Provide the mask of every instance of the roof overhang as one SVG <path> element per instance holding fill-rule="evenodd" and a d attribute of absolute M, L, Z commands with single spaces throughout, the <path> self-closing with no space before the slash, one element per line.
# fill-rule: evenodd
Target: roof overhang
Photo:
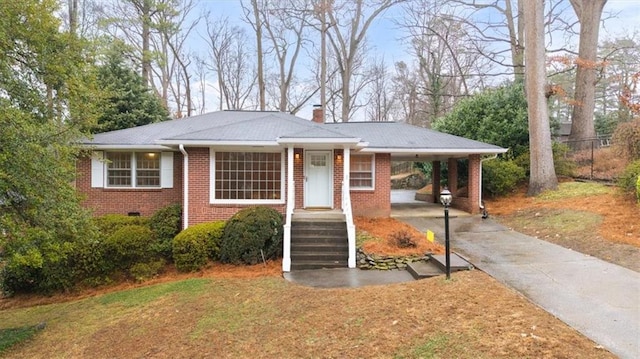
<path fill-rule="evenodd" d="M 109 145 L 103 144 L 83 144 L 83 146 L 96 150 L 174 150 L 170 147 L 165 145 L 147 145 L 125 144 L 107 144 Z"/>
<path fill-rule="evenodd" d="M 295 144 L 329 144 L 352 145 L 357 145 L 362 142 L 360 138 L 316 138 L 288 137 L 281 137 L 277 139 L 278 143 L 282 145 Z"/>
<path fill-rule="evenodd" d="M 369 147 L 361 149 L 361 153 L 391 153 L 391 159 L 395 161 L 415 161 L 422 162 L 444 160 L 451 158 L 464 158 L 474 154 L 481 155 L 493 155 L 505 153 L 508 149 L 501 148 L 489 149 L 458 149 L 454 148 L 446 149 L 421 149 L 417 148 L 413 149 L 385 148 L 374 148 Z"/>
<path fill-rule="evenodd" d="M 180 145 L 189 146 L 228 146 L 271 147 L 279 147 L 280 145 L 275 141 L 239 141 L 217 140 L 177 140 L 172 139 L 168 140 L 156 140 L 155 142 L 160 145 L 171 145 L 176 146 Z"/>

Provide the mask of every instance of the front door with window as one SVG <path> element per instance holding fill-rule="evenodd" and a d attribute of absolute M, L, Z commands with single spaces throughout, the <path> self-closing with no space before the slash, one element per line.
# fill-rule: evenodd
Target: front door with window
<path fill-rule="evenodd" d="M 305 177 L 304 204 L 305 208 L 333 208 L 333 180 L 332 151 L 307 151 L 305 155 Z"/>

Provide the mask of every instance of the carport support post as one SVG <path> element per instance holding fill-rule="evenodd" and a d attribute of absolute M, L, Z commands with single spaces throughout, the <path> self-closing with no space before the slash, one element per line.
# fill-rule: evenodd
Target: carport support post
<path fill-rule="evenodd" d="M 440 185 L 440 176 L 441 168 L 440 161 L 436 160 L 437 161 L 432 161 L 432 202 L 434 203 L 438 203 L 439 201 Z"/>

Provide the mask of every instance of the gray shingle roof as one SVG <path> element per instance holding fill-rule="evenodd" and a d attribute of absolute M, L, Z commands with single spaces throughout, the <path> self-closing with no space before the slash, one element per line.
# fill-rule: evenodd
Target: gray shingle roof
<path fill-rule="evenodd" d="M 289 114 L 278 112 L 238 111 L 221 111 L 181 119 L 173 120 L 127 129 L 96 134 L 93 139 L 85 141 L 86 145 L 117 147 L 153 146 L 160 144 L 176 145 L 183 141 L 189 144 L 214 144 L 218 142 L 236 142 L 240 145 L 244 142 L 269 142 L 276 146 L 279 140 L 302 143 L 325 138 L 327 142 L 345 140 L 351 143 L 360 141 L 368 150 L 419 150 L 423 151 L 438 150 L 465 150 L 490 153 L 505 152 L 500 147 L 401 123 L 385 122 L 358 122 L 334 124 L 319 124 Z"/>
<path fill-rule="evenodd" d="M 402 123 L 388 122 L 352 122 L 348 123 L 325 124 L 333 130 L 359 137 L 368 143 L 368 148 L 407 149 L 414 149 L 418 148 L 431 149 L 476 149 L 499 150 L 501 147 L 461 137 L 443 133 L 433 130 L 414 126 Z"/>

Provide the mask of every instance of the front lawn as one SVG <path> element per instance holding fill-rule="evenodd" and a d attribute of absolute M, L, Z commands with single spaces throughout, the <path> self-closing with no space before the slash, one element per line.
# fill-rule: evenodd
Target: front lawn
<path fill-rule="evenodd" d="M 516 293 L 479 271 L 455 273 L 452 282 L 440 277 L 401 284 L 350 289 L 314 289 L 293 284 L 276 275 L 248 278 L 219 278 L 216 272 L 207 271 L 194 278 L 138 287 L 72 301 L 19 308 L 7 308 L 0 311 L 0 337 L 6 328 L 19 328 L 46 321 L 46 328 L 33 337 L 4 353 L 9 358 L 40 358 L 89 357 L 93 358 L 136 357 L 189 358 L 200 357 L 233 358 L 441 358 L 548 357 L 612 358 L 612 355 Z"/>

